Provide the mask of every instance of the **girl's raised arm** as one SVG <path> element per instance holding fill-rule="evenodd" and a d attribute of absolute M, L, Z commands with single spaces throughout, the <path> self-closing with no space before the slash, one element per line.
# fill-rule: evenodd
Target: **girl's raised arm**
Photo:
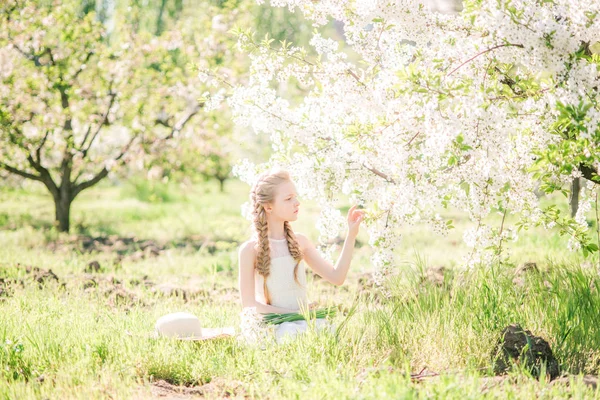
<path fill-rule="evenodd" d="M 348 213 L 348 233 L 341 253 L 335 266 L 321 257 L 314 245 L 305 235 L 298 233 L 296 234 L 304 253 L 304 259 L 314 272 L 329 282 L 337 286 L 341 286 L 344 282 L 351 262 L 356 239 L 361 221 L 364 219 L 364 211 L 360 210 L 356 210 L 356 206 L 353 206 Z"/>

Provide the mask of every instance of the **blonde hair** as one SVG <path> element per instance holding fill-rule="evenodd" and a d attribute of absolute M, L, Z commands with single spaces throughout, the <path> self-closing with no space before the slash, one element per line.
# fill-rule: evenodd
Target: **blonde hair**
<path fill-rule="evenodd" d="M 268 291 L 266 282 L 270 272 L 270 245 L 268 235 L 268 225 L 265 204 L 273 202 L 275 198 L 275 194 L 277 186 L 285 182 L 292 182 L 288 172 L 284 170 L 274 170 L 276 171 L 266 172 L 259 176 L 251 191 L 250 195 L 253 208 L 253 225 L 256 232 L 257 240 L 256 246 L 257 252 L 255 263 L 255 268 L 259 274 L 264 277 L 264 281 L 263 285 L 266 303 L 271 305 L 271 299 Z M 284 231 L 290 254 L 297 262 L 294 268 L 294 279 L 300 285 L 297 275 L 298 266 L 303 257 L 303 254 L 289 222 L 285 220 L 284 225 Z"/>

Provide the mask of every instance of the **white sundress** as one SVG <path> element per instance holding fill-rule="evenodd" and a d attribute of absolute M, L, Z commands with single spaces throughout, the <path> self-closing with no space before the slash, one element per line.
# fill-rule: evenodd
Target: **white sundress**
<path fill-rule="evenodd" d="M 290 254 L 286 239 L 269 239 L 271 260 L 270 273 L 267 279 L 267 286 L 273 306 L 299 311 L 302 304 L 305 308 L 309 304 L 307 296 L 305 266 L 303 261 L 299 262 L 297 274 L 300 285 L 294 280 L 294 269 L 297 262 Z M 308 329 L 308 324 L 306 320 L 299 320 L 290 322 L 285 322 L 274 326 L 275 338 L 279 344 L 288 338 L 292 338 Z M 263 283 L 265 278 L 255 270 L 255 299 L 266 305 Z M 314 320 L 315 328 L 319 331 L 326 328 L 334 333 L 336 327 L 324 318 L 318 318 Z"/>

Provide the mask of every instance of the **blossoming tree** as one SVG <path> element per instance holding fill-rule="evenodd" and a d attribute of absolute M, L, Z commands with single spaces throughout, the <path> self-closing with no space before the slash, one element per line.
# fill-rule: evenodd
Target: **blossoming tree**
<path fill-rule="evenodd" d="M 69 231 L 71 204 L 80 193 L 101 181 L 115 168 L 140 162 L 146 165 L 182 140 L 202 136 L 200 131 L 210 129 L 201 116 L 218 106 L 218 91 L 211 95 L 186 63 L 193 61 L 209 67 L 215 59 L 223 59 L 223 48 L 229 47 L 217 38 L 231 21 L 224 16 L 215 22 L 209 14 L 194 21 L 182 21 L 177 30 L 166 31 L 159 37 L 137 30 L 123 13 L 116 15 L 115 30 L 108 36 L 105 27 L 95 17 L 94 13 L 79 15 L 79 1 L 50 2 L 10 0 L 0 5 L 0 145 L 0 168 L 13 174 L 43 183 L 54 199 L 56 221 L 60 231 Z"/>
<path fill-rule="evenodd" d="M 275 153 L 269 163 L 287 167 L 293 172 L 303 196 L 321 201 L 323 209 L 320 221 L 321 241 L 338 233 L 344 221 L 335 207 L 336 195 L 341 192 L 368 208 L 370 217 L 366 220 L 378 281 L 394 264 L 393 250 L 400 238 L 400 225 L 426 222 L 442 233 L 453 228 L 452 221 L 445 220 L 435 211 L 451 205 L 467 212 L 474 225 L 464 235 L 465 243 L 473 249 L 464 264 L 487 263 L 502 255 L 502 243 L 516 236 L 517 230 L 535 225 L 556 226 L 571 236 L 570 246 L 589 254 L 598 248 L 587 233 L 586 213 L 597 196 L 600 130 L 598 41 L 600 37 L 600 3 L 593 0 L 578 1 L 466 0 L 459 14 L 434 13 L 420 1 L 342 1 L 276 0 L 272 6 L 289 6 L 314 21 L 315 31 L 311 43 L 319 57 L 308 57 L 304 49 L 287 42 L 275 43 L 268 38 L 258 42 L 250 30 L 239 32 L 239 46 L 248 52 L 252 60 L 252 76 L 248 85 L 236 87 L 229 100 L 238 124 L 251 126 L 257 134 L 270 135 Z M 533 190 L 539 187 L 548 193 L 559 190 L 568 195 L 570 182 L 581 175 L 589 180 L 580 197 L 580 208 L 574 219 L 553 207 L 541 207 Z M 340 43 L 323 36 L 320 28 L 333 19 L 343 22 L 349 52 L 340 49 Z M 295 81 L 307 88 L 307 93 L 299 102 L 276 91 L 279 83 Z M 250 183 L 265 166 L 242 161 L 234 170 L 243 179 Z M 507 213 L 522 216 L 512 227 L 505 220 Z M 490 224 L 489 214 L 498 212 L 502 217 L 501 224 Z"/>

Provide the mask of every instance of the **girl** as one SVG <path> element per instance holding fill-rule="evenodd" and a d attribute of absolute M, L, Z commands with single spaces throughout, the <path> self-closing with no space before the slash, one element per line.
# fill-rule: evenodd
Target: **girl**
<path fill-rule="evenodd" d="M 342 286 L 349 269 L 356 238 L 360 224 L 364 217 L 364 211 L 358 210 L 353 206 L 348 213 L 348 231 L 341 254 L 335 266 L 323 259 L 309 239 L 304 235 L 293 231 L 289 222 L 298 220 L 299 204 L 296 189 L 287 171 L 281 170 L 262 174 L 252 188 L 250 195 L 253 209 L 255 235 L 239 247 L 239 287 L 243 308 L 255 307 L 257 313 L 286 313 L 297 312 L 302 308 L 316 308 L 316 303 L 307 304 L 305 269 L 301 260 L 305 260 L 313 271 L 327 281 L 337 286 Z M 293 335 L 306 330 L 308 324 L 305 320 L 283 323 L 275 327 L 276 338 L 278 342 L 287 334 Z M 327 324 L 325 319 L 316 319 L 316 325 L 319 329 Z"/>

